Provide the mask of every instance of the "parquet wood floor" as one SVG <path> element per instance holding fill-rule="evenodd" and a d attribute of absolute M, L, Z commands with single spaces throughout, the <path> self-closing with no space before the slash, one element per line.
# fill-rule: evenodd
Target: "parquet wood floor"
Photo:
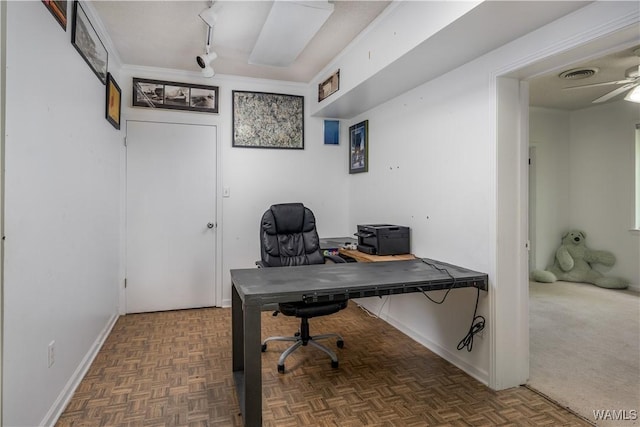
<path fill-rule="evenodd" d="M 348 308 L 335 315 L 311 320 L 311 333 L 340 332 L 345 340 L 344 349 L 337 349 L 334 341 L 329 344 L 339 355 L 341 367 L 332 370 L 329 357 L 312 347 L 301 348 L 288 358 L 284 375 L 276 372 L 277 359 L 288 343 L 270 343 L 268 351 L 263 354 L 263 426 L 292 427 L 296 426 L 339 427 L 379 426 L 589 426 L 586 422 L 524 387 L 494 392 L 381 320 L 371 317 L 352 303 Z M 128 315 L 119 319 L 56 426 L 240 426 L 241 422 L 231 369 L 231 309 L 208 308 L 202 309 Z M 298 329 L 298 319 L 282 316 L 272 317 L 270 312 L 264 312 L 262 336 L 289 335 Z"/>

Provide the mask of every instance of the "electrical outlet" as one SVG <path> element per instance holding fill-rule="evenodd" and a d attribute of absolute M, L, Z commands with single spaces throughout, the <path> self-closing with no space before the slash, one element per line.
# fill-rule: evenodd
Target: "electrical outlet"
<path fill-rule="evenodd" d="M 53 366 L 55 362 L 55 340 L 49 343 L 48 348 L 48 366 L 49 368 Z"/>

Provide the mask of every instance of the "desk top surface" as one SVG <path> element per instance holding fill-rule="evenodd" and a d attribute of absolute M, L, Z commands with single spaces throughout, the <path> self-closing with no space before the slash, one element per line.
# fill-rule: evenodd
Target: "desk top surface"
<path fill-rule="evenodd" d="M 386 262 L 325 264 L 304 266 L 237 269 L 230 270 L 232 282 L 244 304 L 259 305 L 276 302 L 284 302 L 306 300 L 325 300 L 340 297 L 352 298 L 368 296 L 385 295 L 393 293 L 413 292 L 473 286 L 484 290 L 488 290 L 488 278 L 486 274 L 449 264 L 429 259 L 417 259 L 413 260 Z"/>

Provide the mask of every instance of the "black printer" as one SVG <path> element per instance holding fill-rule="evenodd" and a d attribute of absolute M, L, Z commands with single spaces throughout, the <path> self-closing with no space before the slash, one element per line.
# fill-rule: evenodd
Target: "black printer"
<path fill-rule="evenodd" d="M 380 255 L 393 255 L 406 254 L 410 253 L 410 238 L 409 227 L 386 224 L 372 224 L 368 225 L 357 225 L 358 232 L 354 235 L 358 237 L 358 242 L 357 249 L 362 252 L 369 254 Z"/>

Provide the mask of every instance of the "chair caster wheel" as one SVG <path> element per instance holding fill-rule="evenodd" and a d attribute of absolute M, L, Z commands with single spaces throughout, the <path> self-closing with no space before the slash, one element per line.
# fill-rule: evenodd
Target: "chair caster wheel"
<path fill-rule="evenodd" d="M 342 340 L 338 340 L 336 344 L 337 344 L 337 347 L 342 349 L 344 346 L 344 341 Z"/>
<path fill-rule="evenodd" d="M 267 349 L 267 344 L 265 343 L 266 344 L 262 344 L 261 349 L 262 352 L 265 352 Z"/>
<path fill-rule="evenodd" d="M 277 365 L 277 369 L 279 373 L 283 373 L 285 372 L 285 368 L 284 365 Z"/>
<path fill-rule="evenodd" d="M 337 361 L 332 361 L 331 363 L 331 367 L 335 369 L 338 368 L 339 364 L 339 362 Z"/>

